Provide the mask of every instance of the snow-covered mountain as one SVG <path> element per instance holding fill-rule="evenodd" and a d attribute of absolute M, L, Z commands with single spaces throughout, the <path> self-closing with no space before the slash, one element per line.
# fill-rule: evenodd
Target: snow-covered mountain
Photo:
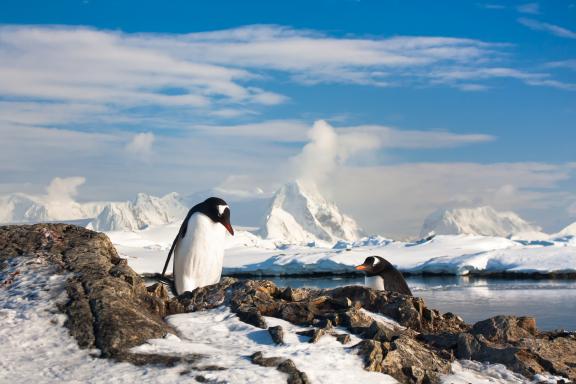
<path fill-rule="evenodd" d="M 32 197 L 21 193 L 17 193 L 6 196 L 0 197 L 0 223 L 34 222 L 39 221 L 46 221 L 50 219 L 47 207 Z"/>
<path fill-rule="evenodd" d="M 576 238 L 576 222 L 574 222 L 563 229 L 555 235 L 556 237 L 569 236 L 575 236 Z"/>
<path fill-rule="evenodd" d="M 487 206 L 473 208 L 464 208 L 442 209 L 435 212 L 426 218 L 422 227 L 420 235 L 425 236 L 432 232 L 443 235 L 464 234 L 471 234 L 489 236 L 497 236 L 504 237 L 525 235 L 531 238 L 547 236 L 540 231 L 540 228 L 527 222 L 513 212 L 501 212 Z"/>
<path fill-rule="evenodd" d="M 33 196 L 17 193 L 0 197 L 0 223 L 26 223 L 49 222 L 71 222 L 84 219 L 88 222 L 88 227 L 98 231 L 127 230 L 143 229 L 151 225 L 167 224 L 181 219 L 186 215 L 188 208 L 181 197 L 174 192 L 163 197 L 157 197 L 141 193 L 133 201 L 119 202 L 99 202 L 79 203 L 69 198 L 60 200 L 48 199 L 44 196 Z"/>
<path fill-rule="evenodd" d="M 147 226 L 168 224 L 183 219 L 188 211 L 188 207 L 184 203 L 182 198 L 176 193 L 170 193 L 162 197 L 151 196 L 143 193 L 139 193 L 134 201 L 122 202 L 114 202 L 106 203 L 96 218 L 88 224 L 88 228 L 100 231 L 135 230 L 147 228 Z"/>
<path fill-rule="evenodd" d="M 304 243 L 318 241 L 334 243 L 340 240 L 351 241 L 358 240 L 363 234 L 353 219 L 341 213 L 336 205 L 328 201 L 321 195 L 316 186 L 311 183 L 305 183 L 301 181 L 294 181 L 283 186 L 274 195 L 264 222 L 260 230 L 260 235 L 264 238 L 278 240 L 289 243 Z"/>

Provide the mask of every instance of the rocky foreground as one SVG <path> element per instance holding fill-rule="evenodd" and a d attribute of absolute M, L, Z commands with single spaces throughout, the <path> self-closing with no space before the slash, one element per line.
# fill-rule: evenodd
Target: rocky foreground
<path fill-rule="evenodd" d="M 106 235 L 70 225 L 56 224 L 39 224 L 31 226 L 0 226 L 0 273 L 7 267 L 11 259 L 19 257 L 42 259 L 53 265 L 59 273 L 69 274 L 67 285 L 68 301 L 60 308 L 67 316 L 66 326 L 82 348 L 99 348 L 102 357 L 142 364 L 176 364 L 182 362 L 192 369 L 203 360 L 201 355 L 183 356 L 154 355 L 133 353 L 131 349 L 151 339 L 160 338 L 175 331 L 162 319 L 172 314 L 205 310 L 225 305 L 243 321 L 269 331 L 275 343 L 282 344 L 285 330 L 280 327 L 267 327 L 265 317 L 276 317 L 309 328 L 304 332 L 313 343 L 324 337 L 334 337 L 353 353 L 362 356 L 366 370 L 387 373 L 403 383 L 435 383 L 444 374 L 449 373 L 452 360 L 463 359 L 504 364 L 507 368 L 528 378 L 546 372 L 576 381 L 576 336 L 571 332 L 539 332 L 534 318 L 527 317 L 498 316 L 470 325 L 454 314 L 443 314 L 427 307 L 422 299 L 389 292 L 378 292 L 358 285 L 328 290 L 279 288 L 269 281 L 225 278 L 220 283 L 171 298 L 164 285 L 156 284 L 146 288 L 142 278 L 121 259 Z M 305 383 L 309 381 L 305 372 L 301 372 L 291 360 L 255 353 L 250 358 L 253 363 L 286 373 L 288 383 Z M 17 271 L 9 275 L 2 273 L 1 290 L 17 278 Z M 363 341 L 353 344 L 347 332 L 359 336 Z M 382 321 L 371 313 L 387 316 L 395 322 Z"/>

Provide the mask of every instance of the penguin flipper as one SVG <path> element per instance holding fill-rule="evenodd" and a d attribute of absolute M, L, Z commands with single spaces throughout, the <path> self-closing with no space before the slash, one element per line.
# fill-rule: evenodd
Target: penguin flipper
<path fill-rule="evenodd" d="M 160 277 L 163 279 L 165 275 L 170 260 L 173 254 L 175 248 L 179 240 L 183 238 L 187 230 L 189 220 L 192 214 L 196 212 L 198 205 L 197 205 L 190 209 L 182 223 L 169 251 L 162 273 Z"/>

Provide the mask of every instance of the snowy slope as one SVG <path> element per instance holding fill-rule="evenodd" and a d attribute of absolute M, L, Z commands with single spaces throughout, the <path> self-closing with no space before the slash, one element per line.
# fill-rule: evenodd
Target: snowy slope
<path fill-rule="evenodd" d="M 355 241 L 363 234 L 353 219 L 341 213 L 336 205 L 326 200 L 320 193 L 314 184 L 295 181 L 287 184 L 280 188 L 273 197 L 264 223 L 259 234 L 264 238 L 278 240 L 288 243 L 295 244 L 319 241 L 333 244 L 339 240 Z"/>
<path fill-rule="evenodd" d="M 437 211 L 431 214 L 425 221 L 421 230 L 421 236 L 425 236 L 431 232 L 447 235 L 468 234 L 505 237 L 524 234 L 528 234 L 530 238 L 537 237 L 547 237 L 540 232 L 540 228 L 532 225 L 521 218 L 516 214 L 512 212 L 499 212 L 488 206 L 474 208 L 465 208 L 443 209 Z"/>

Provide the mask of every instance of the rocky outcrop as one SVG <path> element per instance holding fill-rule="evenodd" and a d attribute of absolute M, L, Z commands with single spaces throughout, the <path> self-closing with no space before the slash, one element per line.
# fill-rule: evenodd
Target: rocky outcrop
<path fill-rule="evenodd" d="M 126 260 L 120 258 L 107 236 L 77 226 L 60 224 L 39 224 L 30 226 L 0 226 L 0 264 L 12 257 L 37 257 L 45 259 L 57 267 L 64 274 L 69 274 L 66 289 L 70 300 L 61 308 L 69 316 L 66 325 L 81 347 L 100 349 L 102 356 L 137 362 L 145 360 L 147 356 L 136 356 L 128 352 L 130 348 L 142 344 L 148 339 L 162 337 L 173 330 L 164 322 L 166 296 L 150 293 L 147 289 L 141 277 L 128 267 Z"/>
<path fill-rule="evenodd" d="M 198 372 L 197 361 L 203 357 L 198 355 L 176 356 L 133 354 L 130 349 L 150 339 L 159 338 L 173 331 L 162 319 L 167 315 L 215 308 L 226 304 L 243 322 L 268 330 L 275 343 L 282 345 L 286 331 L 280 327 L 268 327 L 265 317 L 276 317 L 307 328 L 300 333 L 313 343 L 332 336 L 352 352 L 362 357 L 365 369 L 388 374 L 404 383 L 436 383 L 448 372 L 454 359 L 467 359 L 501 364 L 529 378 L 535 374 L 548 372 L 576 381 L 576 336 L 571 332 L 538 332 L 534 318 L 529 317 L 497 316 L 469 326 L 458 316 L 428 308 L 422 299 L 393 292 L 377 291 L 356 285 L 333 289 L 281 288 L 266 280 L 241 280 L 225 277 L 217 284 L 200 288 L 176 297 L 170 297 L 165 286 L 159 283 L 146 287 L 142 279 L 118 255 L 106 236 L 76 226 L 59 224 L 41 224 L 31 226 L 14 226 L 0 227 L 0 271 L 11 257 L 26 257 L 41 258 L 55 266 L 61 273 L 69 276 L 66 285 L 69 300 L 60 308 L 69 316 L 66 325 L 81 347 L 101 349 L 101 355 L 140 364 L 155 363 L 170 365 L 182 363 Z M 288 358 L 268 357 L 256 352 L 249 359 L 255 364 L 272 367 L 286 374 L 289 383 L 308 383 L 308 378 Z M 16 272 L 5 274 L 0 288 L 19 278 Z M 361 341 L 352 346 L 350 334 L 356 335 Z"/>

